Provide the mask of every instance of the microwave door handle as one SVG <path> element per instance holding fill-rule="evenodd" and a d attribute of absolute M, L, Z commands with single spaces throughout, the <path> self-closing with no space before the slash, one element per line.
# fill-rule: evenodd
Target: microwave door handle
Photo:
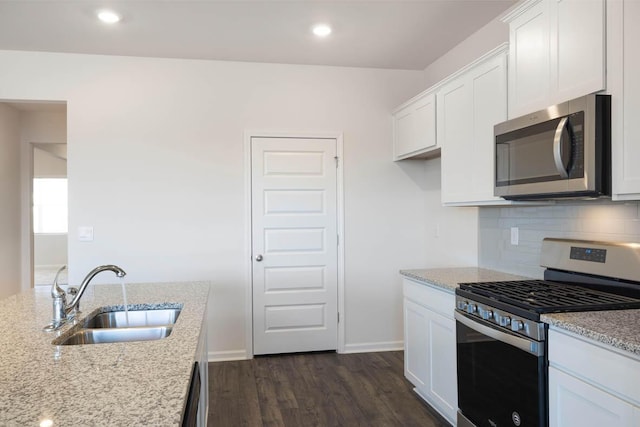
<path fill-rule="evenodd" d="M 558 124 L 555 132 L 553 144 L 553 154 L 556 168 L 561 178 L 566 179 L 569 177 L 568 173 L 564 164 L 564 160 L 562 157 L 562 151 L 563 135 L 568 121 L 568 117 L 563 117 Z"/>

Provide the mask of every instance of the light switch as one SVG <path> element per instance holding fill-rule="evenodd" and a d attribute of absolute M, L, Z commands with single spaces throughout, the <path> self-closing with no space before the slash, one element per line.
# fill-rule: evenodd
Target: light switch
<path fill-rule="evenodd" d="M 519 228 L 517 227 L 511 227 L 510 232 L 511 236 L 511 245 L 518 245 L 519 243 Z"/>
<path fill-rule="evenodd" d="M 81 241 L 93 241 L 94 239 L 94 230 L 92 226 L 79 226 L 78 229 L 78 240 Z"/>

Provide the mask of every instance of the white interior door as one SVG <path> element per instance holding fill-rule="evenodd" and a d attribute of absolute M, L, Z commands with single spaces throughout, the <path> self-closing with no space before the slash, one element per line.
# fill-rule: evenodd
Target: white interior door
<path fill-rule="evenodd" d="M 261 138 L 251 137 L 252 170 L 253 344 L 254 354 L 288 353 L 337 349 L 338 308 L 337 303 L 337 194 L 336 139 L 286 138 Z"/>

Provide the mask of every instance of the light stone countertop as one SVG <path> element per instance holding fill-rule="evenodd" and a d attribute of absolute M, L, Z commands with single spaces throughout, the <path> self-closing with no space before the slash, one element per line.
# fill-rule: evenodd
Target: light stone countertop
<path fill-rule="evenodd" d="M 610 310 L 602 311 L 546 314 L 541 316 L 542 321 L 558 329 L 563 329 L 581 336 L 631 353 L 636 356 L 640 356 L 640 310 Z M 460 283 L 473 282 L 524 280 L 531 279 L 526 277 L 485 269 L 473 267 L 464 267 L 462 268 L 448 268 L 401 270 L 400 273 L 407 278 L 438 286 L 453 293 Z"/>
<path fill-rule="evenodd" d="M 408 278 L 438 286 L 442 288 L 453 292 L 457 288 L 459 283 L 476 282 L 499 281 L 525 280 L 529 278 L 487 269 L 472 267 L 462 267 L 460 268 L 441 268 L 425 269 L 401 270 L 399 273 Z"/>
<path fill-rule="evenodd" d="M 52 305 L 49 286 L 18 294 L 0 301 L 0 311 L 5 322 L 0 338 L 0 426 L 89 426 L 106 425 L 113 426 L 140 425 L 171 426 L 180 425 L 194 361 L 202 323 L 205 315 L 210 283 L 206 282 L 184 283 L 126 284 L 128 305 L 143 304 L 159 308 L 168 304 L 182 304 L 182 310 L 169 337 L 155 341 L 103 344 L 55 346 L 50 343 L 57 337 L 68 332 L 72 325 L 66 325 L 58 332 L 43 332 L 41 328 L 51 321 Z M 122 285 L 90 285 L 81 299 L 79 320 L 84 319 L 102 306 L 123 306 Z"/>
<path fill-rule="evenodd" d="M 640 309 L 632 310 L 618 310 L 546 314 L 541 316 L 541 320 L 553 327 L 571 332 L 583 337 L 632 353 L 635 357 L 640 357 Z"/>

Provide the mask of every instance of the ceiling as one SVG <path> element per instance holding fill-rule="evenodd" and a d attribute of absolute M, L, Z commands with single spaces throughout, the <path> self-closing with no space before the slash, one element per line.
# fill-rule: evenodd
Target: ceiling
<path fill-rule="evenodd" d="M 0 49 L 156 57 L 342 66 L 422 70 L 439 57 L 514 4 L 515 0 L 479 0 L 363 1 L 295 0 L 285 1 L 263 0 L 259 1 L 121 0 L 0 0 Z M 96 11 L 106 6 L 123 16 L 120 24 L 108 25 L 96 20 Z M 309 30 L 317 22 L 330 23 L 334 32 L 325 39 L 316 38 Z"/>

